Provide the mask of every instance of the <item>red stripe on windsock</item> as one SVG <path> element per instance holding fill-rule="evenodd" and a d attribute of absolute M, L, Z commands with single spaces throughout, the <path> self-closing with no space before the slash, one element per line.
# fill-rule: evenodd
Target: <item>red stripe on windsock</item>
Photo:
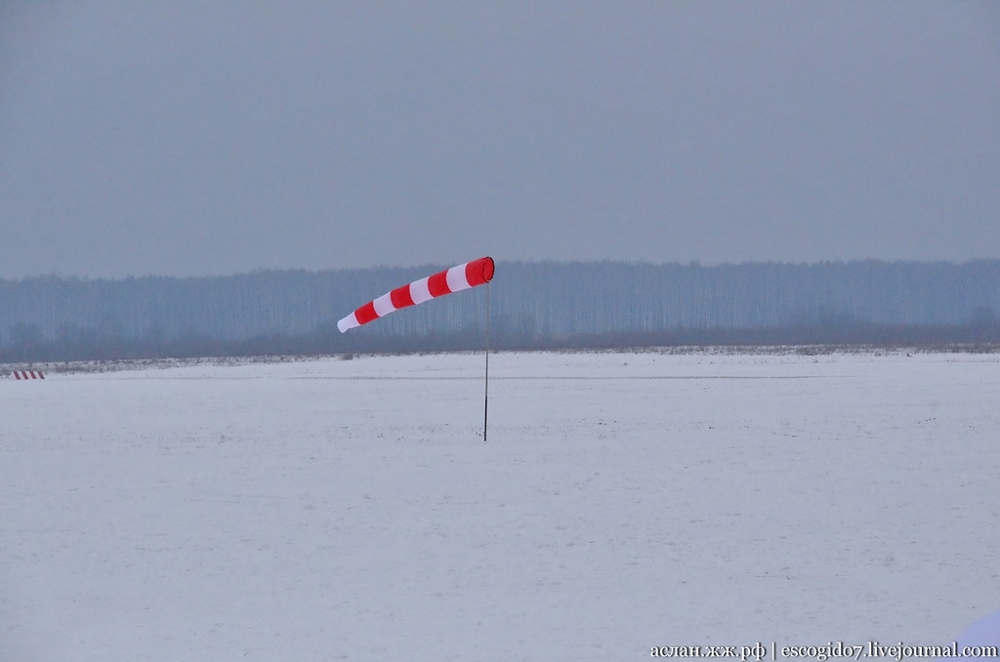
<path fill-rule="evenodd" d="M 375 310 L 373 301 L 371 301 L 366 304 L 355 311 L 355 315 L 360 325 L 365 324 L 379 317 Z"/>
<path fill-rule="evenodd" d="M 447 270 L 434 274 L 428 278 L 428 289 L 432 297 L 435 298 L 452 292 L 447 283 Z"/>
<path fill-rule="evenodd" d="M 487 283 L 493 278 L 495 267 L 493 260 L 489 257 L 485 257 L 469 262 L 466 267 L 466 277 L 471 287 Z"/>
<path fill-rule="evenodd" d="M 415 305 L 410 292 L 410 285 L 406 284 L 391 291 L 391 299 L 393 306 L 397 309 Z"/>

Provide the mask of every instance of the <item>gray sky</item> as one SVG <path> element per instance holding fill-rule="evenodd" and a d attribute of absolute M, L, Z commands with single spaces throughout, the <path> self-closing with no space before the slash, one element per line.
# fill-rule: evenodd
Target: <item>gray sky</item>
<path fill-rule="evenodd" d="M 32 2 L 0 1 L 0 278 L 48 274 L 95 276 L 225 274 L 263 268 L 331 268 L 461 262 L 487 253 L 500 260 L 761 261 L 1000 258 L 1000 2 L 582 2 L 414 3 L 134 1 Z"/>

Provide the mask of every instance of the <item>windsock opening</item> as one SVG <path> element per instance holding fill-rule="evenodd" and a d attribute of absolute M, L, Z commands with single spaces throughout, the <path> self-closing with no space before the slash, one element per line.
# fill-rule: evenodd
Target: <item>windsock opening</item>
<path fill-rule="evenodd" d="M 466 267 L 466 277 L 471 287 L 486 283 L 492 280 L 494 273 L 495 266 L 492 258 L 488 256 L 469 262 Z"/>

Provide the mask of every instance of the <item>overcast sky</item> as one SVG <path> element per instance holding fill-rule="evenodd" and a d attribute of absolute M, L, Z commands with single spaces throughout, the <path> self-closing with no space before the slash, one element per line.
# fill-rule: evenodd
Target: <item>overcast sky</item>
<path fill-rule="evenodd" d="M 1000 2 L 977 2 L 497 2 L 434 3 L 37 1 L 0 2 L 0 277 L 230 274 L 262 268 L 321 269 L 383 265 L 451 264 L 488 254 L 499 260 L 618 260 L 656 262 L 811 261 L 868 258 L 960 261 L 1000 257 Z"/>

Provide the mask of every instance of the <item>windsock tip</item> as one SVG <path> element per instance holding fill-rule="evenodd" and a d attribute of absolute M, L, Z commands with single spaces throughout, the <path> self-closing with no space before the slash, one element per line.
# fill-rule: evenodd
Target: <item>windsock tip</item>
<path fill-rule="evenodd" d="M 494 275 L 495 270 L 495 266 L 494 261 L 491 257 L 487 256 L 482 258 L 483 266 L 483 278 L 485 282 L 491 281 Z"/>

